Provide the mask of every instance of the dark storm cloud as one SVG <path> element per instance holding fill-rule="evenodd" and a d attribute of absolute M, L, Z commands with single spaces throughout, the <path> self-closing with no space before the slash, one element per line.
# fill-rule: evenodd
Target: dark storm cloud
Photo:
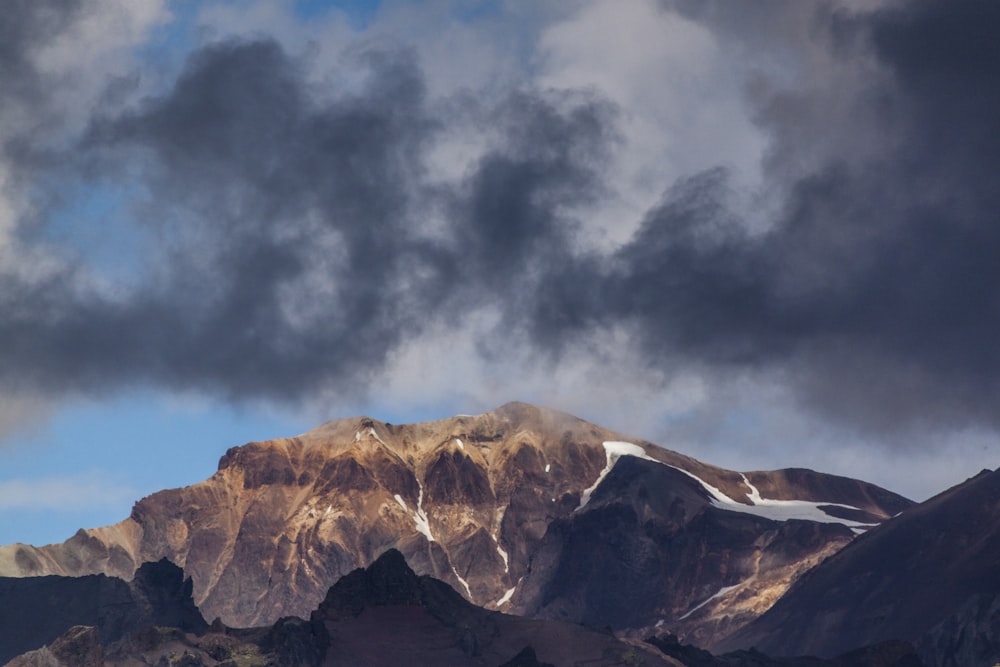
<path fill-rule="evenodd" d="M 597 186 L 591 168 L 603 144 L 605 106 L 592 100 L 520 91 L 486 114 L 500 135 L 499 148 L 484 155 L 465 180 L 451 188 L 427 186 L 424 156 L 440 125 L 425 94 L 422 76 L 411 52 L 365 52 L 354 54 L 355 89 L 341 91 L 317 90 L 305 80 L 304 67 L 272 41 L 218 43 L 193 54 L 171 90 L 125 111 L 96 118 L 80 143 L 64 155 L 27 156 L 21 166 L 47 164 L 51 173 L 41 181 L 54 191 L 65 181 L 94 187 L 123 178 L 138 178 L 147 195 L 135 205 L 144 231 L 163 245 L 144 260 L 146 279 L 124 297 L 111 298 L 84 286 L 82 267 L 70 268 L 38 285 L 9 278 L 4 290 L 9 316 L 2 325 L 4 380 L 49 391 L 91 391 L 140 381 L 216 391 L 233 398 L 264 397 L 290 401 L 327 387 L 360 394 L 394 348 L 435 319 L 475 304 L 492 291 L 499 305 L 516 285 L 526 285 L 538 261 L 565 252 L 571 228 L 556 210 L 585 201 Z M 443 209 L 449 219 L 440 234 L 427 234 L 426 216 Z"/>
<path fill-rule="evenodd" d="M 0 14 L 0 93 L 9 102 L 19 97 L 29 97 L 36 101 L 41 91 L 37 90 L 38 75 L 32 61 L 31 54 L 63 31 L 79 17 L 82 4 L 81 0 L 11 0 L 4 3 L 3 10 Z"/>
<path fill-rule="evenodd" d="M 864 91 L 854 108 L 863 147 L 830 145 L 825 117 L 810 116 L 807 111 L 837 107 L 841 89 L 778 93 L 760 100 L 759 121 L 771 131 L 773 160 L 793 162 L 799 154 L 820 154 L 815 168 L 788 179 L 782 164 L 774 164 L 775 190 L 788 193 L 779 219 L 767 233 L 749 236 L 728 206 L 724 174 L 710 171 L 676 186 L 645 221 L 635 238 L 616 255 L 617 268 L 599 280 L 606 314 L 633 322 L 652 358 L 689 357 L 720 367 L 783 368 L 807 401 L 829 414 L 882 429 L 917 423 L 1000 424 L 1000 347 L 1000 183 L 1000 44 L 994 37 L 1000 25 L 1000 6 L 990 2 L 951 3 L 928 1 L 901 4 L 870 15 L 852 16 L 821 12 L 835 57 L 860 62 L 873 54 L 885 76 L 882 87 Z"/>
<path fill-rule="evenodd" d="M 998 424 L 1000 399 L 1000 189 L 1000 81 L 1000 7 L 990 2 L 951 3 L 924 1 L 851 16 L 817 5 L 809 24 L 817 47 L 871 85 L 753 88 L 757 120 L 770 136 L 769 187 L 783 199 L 769 228 L 752 232 L 737 209 L 724 168 L 694 174 L 666 186 L 662 202 L 646 214 L 633 238 L 612 252 L 579 245 L 578 222 L 603 195 L 603 171 L 616 144 L 615 111 L 592 95 L 520 90 L 494 105 L 430 100 L 413 53 L 355 53 L 353 88 L 330 92 L 307 82 L 305 66 L 268 40 L 214 44 L 194 54 L 172 88 L 125 111 L 105 111 L 43 184 L 54 189 L 62 179 L 91 184 L 137 178 L 144 193 L 138 224 L 165 245 L 147 259 L 142 283 L 116 298 L 86 286 L 77 267 L 42 283 L 5 277 L 0 372 L 5 381 L 56 391 L 87 391 L 144 382 L 215 391 L 233 398 L 258 397 L 294 400 L 322 388 L 361 393 L 392 352 L 434 323 L 457 321 L 478 306 L 494 306 L 502 317 L 494 336 L 480 342 L 485 354 L 518 345 L 558 358 L 568 344 L 615 325 L 632 332 L 652 365 L 668 370 L 691 365 L 710 371 L 775 370 L 791 381 L 805 401 L 845 421 L 883 429 L 921 422 Z M 463 114 L 497 137 L 459 182 L 443 184 L 428 174 L 427 151 Z M 744 25 L 727 12 L 692 13 L 723 37 Z M 761 20 L 774 28 L 788 4 L 772 3 Z M 836 108 L 849 114 L 829 123 Z"/>

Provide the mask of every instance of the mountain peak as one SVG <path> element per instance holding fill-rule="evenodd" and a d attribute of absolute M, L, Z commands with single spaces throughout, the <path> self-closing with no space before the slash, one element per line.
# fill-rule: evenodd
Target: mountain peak
<path fill-rule="evenodd" d="M 424 598 L 418 577 L 409 566 L 401 552 L 394 548 L 386 551 L 367 568 L 359 568 L 344 576 L 330 588 L 324 601 L 320 607 L 320 611 L 329 616 L 343 617 L 359 615 L 364 609 L 373 606 L 420 606 Z"/>
<path fill-rule="evenodd" d="M 364 415 L 330 421 L 302 435 L 233 447 L 222 458 L 217 472 L 201 484 L 156 493 L 136 503 L 130 518 L 114 526 L 87 531 L 59 546 L 0 548 L 0 572 L 27 574 L 104 572 L 130 578 L 140 562 L 168 557 L 192 578 L 195 601 L 208 617 L 233 625 L 264 625 L 284 616 L 308 614 L 342 575 L 346 580 L 330 599 L 331 611 L 347 615 L 376 602 L 446 601 L 456 594 L 488 609 L 637 628 L 672 621 L 677 632 L 712 615 L 720 619 L 736 613 L 732 627 L 760 614 L 802 571 L 854 538 L 849 526 L 877 523 L 901 510 L 882 491 L 861 482 L 804 471 L 741 473 L 720 468 L 561 412 L 522 402 L 509 402 L 487 413 L 411 424 L 391 424 Z M 628 608 L 615 617 L 600 596 L 623 594 L 608 581 L 628 582 Z M 415 573 L 441 580 L 452 588 L 440 595 L 414 581 Z"/>

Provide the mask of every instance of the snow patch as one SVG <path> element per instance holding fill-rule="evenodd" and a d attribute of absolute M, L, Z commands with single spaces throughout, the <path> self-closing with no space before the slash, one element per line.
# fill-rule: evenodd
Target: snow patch
<path fill-rule="evenodd" d="M 354 439 L 355 442 L 359 442 L 361 438 L 361 434 L 360 431 L 356 431 Z"/>
<path fill-rule="evenodd" d="M 506 604 L 510 602 L 514 593 L 516 590 L 516 586 L 507 590 L 503 596 L 496 602 L 496 606 L 499 607 Z"/>
<path fill-rule="evenodd" d="M 419 490 L 417 508 L 413 514 L 413 518 L 416 529 L 426 537 L 429 543 L 435 541 L 430 529 L 428 517 L 422 508 L 423 488 L 421 483 Z"/>
<path fill-rule="evenodd" d="M 833 506 L 858 511 L 862 511 L 858 508 L 845 504 L 829 502 L 817 502 L 801 500 L 782 500 L 762 498 L 757 488 L 752 485 L 745 475 L 741 474 L 742 480 L 751 491 L 746 495 L 754 505 L 749 507 L 726 499 L 739 507 L 733 508 L 728 506 L 724 508 L 756 515 L 779 521 L 785 521 L 794 519 L 811 521 L 821 523 L 839 523 L 853 529 L 858 528 L 865 530 L 879 524 L 869 524 L 833 516 L 822 510 L 820 506 Z"/>
<path fill-rule="evenodd" d="M 500 546 L 499 542 L 494 535 L 494 539 L 496 542 L 496 548 L 498 553 L 502 559 L 504 564 L 505 572 L 509 574 L 509 564 L 508 555 L 506 551 Z"/>
<path fill-rule="evenodd" d="M 472 599 L 470 588 L 466 580 L 459 575 L 453 564 L 452 566 L 452 570 L 455 576 L 465 589 L 468 599 Z"/>
<path fill-rule="evenodd" d="M 395 499 L 405 511 L 408 511 L 408 508 L 406 504 L 404 499 L 399 494 L 395 494 L 394 497 Z"/>
<path fill-rule="evenodd" d="M 549 473 L 551 468 L 551 464 L 546 464 L 545 468 L 545 472 L 548 473 Z"/>
<path fill-rule="evenodd" d="M 590 500 L 592 494 L 611 471 L 618 460 L 623 455 L 632 456 L 660 463 L 659 461 L 648 456 L 643 448 L 635 444 L 616 441 L 607 441 L 603 443 L 606 453 L 606 466 L 599 474 L 595 482 L 582 492 L 579 506 L 573 511 L 578 511 L 587 505 Z"/>
<path fill-rule="evenodd" d="M 462 440 L 456 437 L 455 442 L 456 442 L 459 449 L 464 451 L 465 447 L 464 444 Z"/>
<path fill-rule="evenodd" d="M 866 530 L 877 525 L 836 517 L 826 513 L 820 506 L 832 506 L 859 511 L 856 507 L 840 503 L 768 499 L 761 497 L 759 491 L 749 481 L 745 475 L 741 474 L 743 481 L 750 490 L 746 495 L 753 505 L 748 505 L 737 502 L 715 487 L 687 470 L 657 460 L 649 456 L 642 447 L 631 443 L 613 441 L 603 442 L 606 453 L 607 463 L 595 482 L 582 493 L 579 507 L 575 511 L 582 509 L 589 501 L 594 491 L 610 472 L 621 456 L 631 456 L 661 464 L 677 470 L 698 482 L 709 493 L 711 504 L 720 509 L 753 515 L 776 521 L 805 520 L 821 523 L 838 523 L 853 529 Z"/>
<path fill-rule="evenodd" d="M 492 534 L 496 547 L 498 553 L 501 557 L 504 563 L 505 572 L 509 573 L 509 560 L 507 552 L 501 547 L 499 539 L 499 532 L 501 528 L 506 507 L 501 506 L 496 511 L 496 515 L 495 519 L 496 527 Z"/>
<path fill-rule="evenodd" d="M 723 596 L 735 589 L 739 587 L 739 584 L 736 585 L 723 587 L 716 593 L 692 608 L 677 620 L 683 620 L 687 618 L 696 611 L 710 602 Z"/>

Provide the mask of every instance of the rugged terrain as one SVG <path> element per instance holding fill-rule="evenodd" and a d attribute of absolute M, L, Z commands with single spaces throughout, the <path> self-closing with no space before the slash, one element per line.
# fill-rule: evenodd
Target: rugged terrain
<path fill-rule="evenodd" d="M 139 667 L 143 665 L 198 667 L 394 667 L 402 665 L 445 667 L 551 667 L 562 665 L 673 667 L 923 667 L 910 646 L 896 641 L 868 647 L 834 659 L 800 658 L 774 659 L 755 651 L 741 651 L 717 657 L 666 635 L 640 640 L 615 638 L 608 633 L 554 620 L 527 619 L 486 610 L 469 603 L 447 584 L 427 576 L 417 577 L 397 550 L 388 550 L 369 567 L 351 572 L 334 585 L 309 620 L 286 618 L 269 627 L 234 629 L 218 623 L 209 628 L 201 621 L 199 631 L 163 625 L 140 627 L 110 641 L 108 624 L 72 627 L 47 645 L 15 657 L 9 667 Z M 176 598 L 174 582 L 162 577 L 152 582 L 165 588 L 162 596 Z M 189 586 L 179 600 L 181 609 L 193 608 Z M 73 579 L 60 578 L 56 583 L 67 591 L 76 585 Z"/>
<path fill-rule="evenodd" d="M 100 626 L 100 639 L 106 643 L 117 640 L 129 633 L 151 625 L 172 626 L 184 631 L 201 632 L 208 627 L 191 598 L 191 581 L 184 579 L 182 570 L 172 563 L 162 561 L 142 565 L 130 582 L 101 574 L 78 577 L 53 576 L 21 578 L 0 578 L 0 665 L 17 655 L 51 642 L 73 626 Z"/>
<path fill-rule="evenodd" d="M 196 628 L 146 624 L 107 641 L 111 629 L 102 623 L 89 627 L 74 626 L 46 646 L 23 654 L 11 663 L 12 667 L 69 666 L 185 665 L 189 667 L 260 665 L 287 667 L 393 667 L 404 664 L 444 667 L 495 667 L 499 665 L 586 664 L 596 667 L 625 664 L 665 667 L 679 664 L 648 643 L 618 639 L 606 633 L 559 621 L 526 619 L 486 610 L 469 603 L 448 585 L 432 577 L 417 577 L 397 550 L 388 550 L 368 568 L 355 570 L 333 585 L 309 621 L 293 618 L 282 619 L 269 628 L 233 629 L 218 624 Z M 71 585 L 63 578 L 59 585 Z"/>
<path fill-rule="evenodd" d="M 397 548 L 418 573 L 438 577 L 477 605 L 529 616 L 582 622 L 641 633 L 668 629 L 697 643 L 722 639 L 768 609 L 802 573 L 868 529 L 912 505 L 909 500 L 864 482 L 801 470 L 739 473 L 722 469 L 558 412 L 514 402 L 486 414 L 401 426 L 362 417 L 332 421 L 298 437 L 249 444 L 226 452 L 212 478 L 190 487 L 159 492 L 138 502 L 127 520 L 109 527 L 81 531 L 65 543 L 43 547 L 16 545 L 0 548 L 0 573 L 5 576 L 107 574 L 129 578 L 140 563 L 166 557 L 182 566 L 193 582 L 195 600 L 205 615 L 234 626 L 267 625 L 286 615 L 308 615 L 341 576 L 367 565 L 388 548 Z"/>
<path fill-rule="evenodd" d="M 963 667 L 991 667 L 1000 661 L 1000 471 L 985 472 L 913 508 L 858 539 L 798 581 L 769 612 L 722 644 L 733 646 L 753 645 L 769 653 L 780 655 L 814 654 L 829 655 L 883 640 L 909 640 L 915 644 L 928 665 Z"/>

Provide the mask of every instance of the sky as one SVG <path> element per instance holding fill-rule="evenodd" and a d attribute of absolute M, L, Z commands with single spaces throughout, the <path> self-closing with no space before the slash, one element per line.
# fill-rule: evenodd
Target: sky
<path fill-rule="evenodd" d="M 155 491 L 205 480 L 229 446 L 303 432 L 329 419 L 363 414 L 397 424 L 486 411 L 513 399 L 539 403 L 735 470 L 803 467 L 866 479 L 920 501 L 997 463 L 1000 444 L 1000 5 L 990 0 L 762 0 L 746 3 L 705 0 L 382 0 L 11 0 L 0 14 L 0 543 L 47 543 L 127 517 L 134 501 Z"/>

